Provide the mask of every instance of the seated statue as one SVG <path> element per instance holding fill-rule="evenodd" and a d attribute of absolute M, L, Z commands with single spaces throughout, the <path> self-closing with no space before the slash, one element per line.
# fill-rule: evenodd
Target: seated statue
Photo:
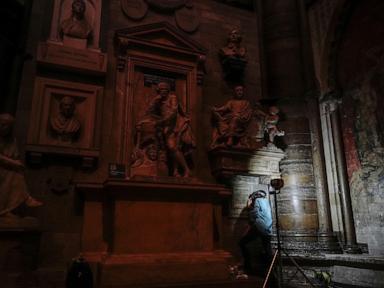
<path fill-rule="evenodd" d="M 62 21 L 60 25 L 60 31 L 63 36 L 66 36 L 79 39 L 89 39 L 91 35 L 92 31 L 92 27 L 89 23 L 85 17 L 86 3 L 82 0 L 74 0 L 72 3 L 72 16 Z"/>
<path fill-rule="evenodd" d="M 61 141 L 66 142 L 72 142 L 77 140 L 80 131 L 81 125 L 78 119 L 74 116 L 75 108 L 75 101 L 73 97 L 65 96 L 60 100 L 59 105 L 59 111 L 58 115 L 50 117 L 50 125 L 53 136 Z"/>
<path fill-rule="evenodd" d="M 234 99 L 229 100 L 226 104 L 220 107 L 212 107 L 213 125 L 213 129 L 211 147 L 212 149 L 216 147 L 237 147 L 239 148 L 248 146 L 247 139 L 247 128 L 253 115 L 253 111 L 248 100 L 243 99 L 244 89 L 242 85 L 239 85 L 234 88 Z"/>
<path fill-rule="evenodd" d="M 169 84 L 161 81 L 157 86 L 157 94 L 150 103 L 146 112 L 146 117 L 136 125 L 136 129 L 135 150 L 133 154 L 133 159 L 145 159 L 139 154 L 144 155 L 143 151 L 145 151 L 146 143 L 155 143 L 159 158 L 156 160 L 162 162 L 157 164 L 162 167 L 160 171 L 163 174 L 165 162 L 168 168 L 169 174 L 174 176 L 189 177 L 191 168 L 191 155 L 195 147 L 195 141 L 192 132 L 189 119 L 183 110 L 175 94 L 171 93 Z"/>
<path fill-rule="evenodd" d="M 24 166 L 19 158 L 16 142 L 15 138 L 12 137 L 12 131 L 14 119 L 10 114 L 0 114 L 0 217 L 15 217 L 14 211 L 24 204 L 28 207 L 35 207 L 40 206 L 43 204 L 29 195 L 24 175 Z"/>

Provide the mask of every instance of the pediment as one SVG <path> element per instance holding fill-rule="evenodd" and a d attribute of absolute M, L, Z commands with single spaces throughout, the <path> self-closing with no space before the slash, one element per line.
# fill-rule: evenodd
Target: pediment
<path fill-rule="evenodd" d="M 132 42 L 144 44 L 157 47 L 170 48 L 187 51 L 194 54 L 206 54 L 206 49 L 187 35 L 182 32 L 178 29 L 167 22 L 159 22 L 150 24 L 137 26 L 124 29 L 117 30 L 115 34 L 115 40 L 117 40 L 118 44 L 122 42 Z"/>

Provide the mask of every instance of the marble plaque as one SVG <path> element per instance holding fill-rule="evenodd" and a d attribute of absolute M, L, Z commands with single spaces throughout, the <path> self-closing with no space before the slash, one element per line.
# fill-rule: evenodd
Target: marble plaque
<path fill-rule="evenodd" d="M 59 43 L 52 43 L 48 42 L 46 43 L 40 43 L 38 50 L 37 60 L 40 64 L 44 64 L 58 66 L 67 68 L 75 70 L 86 71 L 90 72 L 93 74 L 104 74 L 106 71 L 107 58 L 105 54 L 98 51 L 87 49 L 78 49 L 71 47 L 64 46 Z"/>
<path fill-rule="evenodd" d="M 175 16 L 176 22 L 179 28 L 186 32 L 191 33 L 195 31 L 196 31 L 199 26 L 200 22 L 200 18 L 198 13 L 196 9 L 192 7 L 183 7 L 175 12 Z"/>
<path fill-rule="evenodd" d="M 125 15 L 134 20 L 139 20 L 145 17 L 146 14 L 148 10 L 148 4 L 143 0 L 121 0 L 121 7 Z"/>

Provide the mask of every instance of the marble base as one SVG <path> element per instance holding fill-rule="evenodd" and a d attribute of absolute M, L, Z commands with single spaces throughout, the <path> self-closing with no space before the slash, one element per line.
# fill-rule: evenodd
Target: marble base
<path fill-rule="evenodd" d="M 160 284 L 167 284 L 171 285 L 174 283 L 229 280 L 228 266 L 230 257 L 229 253 L 222 251 L 214 251 L 212 252 L 165 253 L 150 254 L 113 255 L 107 258 L 100 266 L 100 287 L 111 287 L 120 286 L 118 287 L 146 286 Z"/>

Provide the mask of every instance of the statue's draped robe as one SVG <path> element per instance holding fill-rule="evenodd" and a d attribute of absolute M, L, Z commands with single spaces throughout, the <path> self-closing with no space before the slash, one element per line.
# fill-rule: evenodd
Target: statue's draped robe
<path fill-rule="evenodd" d="M 220 111 L 214 113 L 217 118 L 217 131 L 220 138 L 234 137 L 241 137 L 245 135 L 247 127 L 252 115 L 252 109 L 250 103 L 246 100 L 229 100 L 224 106 L 220 107 Z"/>
<path fill-rule="evenodd" d="M 15 139 L 4 140 L 0 139 L 0 207 L 0 216 L 12 211 L 23 203 L 27 200 L 29 196 L 23 172 L 17 170 L 6 164 L 6 157 L 16 161 L 18 161 L 19 157 L 16 143 Z"/>

